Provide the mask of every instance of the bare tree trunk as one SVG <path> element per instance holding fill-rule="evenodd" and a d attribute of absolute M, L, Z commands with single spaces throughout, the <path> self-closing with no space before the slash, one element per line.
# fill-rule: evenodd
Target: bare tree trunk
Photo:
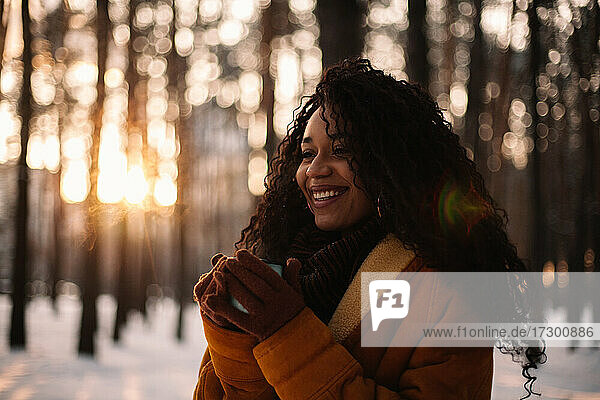
<path fill-rule="evenodd" d="M 188 136 L 190 132 L 187 128 L 184 119 L 177 122 L 178 128 L 180 145 L 179 166 L 179 174 L 177 182 L 178 199 L 177 202 L 178 216 L 177 221 L 179 229 L 179 255 L 177 273 L 177 293 L 179 306 L 179 310 L 177 328 L 177 339 L 182 342 L 184 327 L 184 314 L 185 306 L 191 297 L 192 289 L 188 275 L 188 265 L 187 230 L 188 224 L 186 223 L 187 201 L 185 188 L 190 184 L 189 179 L 190 175 L 186 172 L 189 167 L 189 147 L 191 143 Z"/>
<path fill-rule="evenodd" d="M 137 307 L 145 320 L 147 318 L 146 301 L 147 289 L 149 285 L 155 282 L 154 275 L 154 242 L 152 233 L 152 229 L 154 218 L 153 210 L 144 210 L 142 239 L 141 248 L 142 253 L 141 260 L 139 282 L 140 288 L 137 300 Z"/>
<path fill-rule="evenodd" d="M 146 206 L 142 209 L 138 209 L 134 210 L 130 221 L 134 227 L 135 234 L 128 238 L 132 241 L 131 245 L 129 270 L 132 275 L 130 290 L 131 294 L 131 308 L 141 313 L 145 317 L 145 280 L 146 262 L 150 260 L 145 258 L 146 250 L 146 241 L 145 231 L 150 214 Z M 135 112 L 132 114 L 135 125 L 141 134 L 142 140 L 142 160 L 146 171 L 150 171 L 154 166 L 150 164 L 156 160 L 150 158 L 151 155 L 148 143 L 146 107 L 148 103 L 148 94 L 146 89 L 144 89 L 142 98 L 134 96 L 129 104 L 134 106 Z M 133 20 L 135 13 L 135 9 L 144 2 L 139 0 L 135 0 L 130 3 L 130 29 L 135 30 Z M 130 95 L 132 90 L 135 91 L 140 83 L 144 86 L 148 83 L 146 77 L 139 77 L 139 79 L 130 80 Z M 135 57 L 131 57 L 130 65 L 135 65 Z M 150 28 L 145 28 L 144 32 L 141 36 L 145 36 Z M 145 174 L 146 179 L 151 179 L 150 173 Z M 130 43 L 136 39 L 132 33 Z M 147 199 L 143 202 L 150 202 L 153 200 Z M 152 195 L 148 193 L 148 198 Z M 138 74 L 133 76 L 137 78 Z M 135 53 L 133 50 L 131 54 Z M 145 105 L 140 107 L 141 104 Z"/>
<path fill-rule="evenodd" d="M 573 252 L 570 256 L 569 265 L 573 265 L 575 271 L 582 271 L 586 269 L 584 255 L 587 249 L 599 250 L 598 244 L 594 230 L 597 232 L 600 221 L 599 199 L 597 197 L 599 192 L 598 182 L 600 175 L 600 169 L 598 157 L 599 142 L 593 122 L 590 118 L 589 111 L 597 101 L 597 93 L 589 91 L 581 93 L 582 98 L 579 103 L 582 120 L 582 127 L 581 132 L 584 138 L 584 155 L 583 174 L 580 185 L 581 189 L 576 223 L 576 239 Z M 579 76 L 588 78 L 591 74 L 593 55 L 599 57 L 595 40 L 598 36 L 596 21 L 598 10 L 597 6 L 593 4 L 592 9 L 582 9 L 583 25 L 574 32 L 572 53 L 573 63 Z"/>
<path fill-rule="evenodd" d="M 474 26 L 475 33 L 473 42 L 471 46 L 471 72 L 468 87 L 468 107 L 466 117 L 465 143 L 469 144 L 473 152 L 473 160 L 477 165 L 479 170 L 486 168 L 485 161 L 478 160 L 481 155 L 479 135 L 479 116 L 481 109 L 482 97 L 485 81 L 485 73 L 483 68 L 484 60 L 484 43 L 480 26 L 481 8 L 481 0 L 474 0 L 475 11 Z"/>
<path fill-rule="evenodd" d="M 120 331 L 125 324 L 127 319 L 127 314 L 130 309 L 134 308 L 133 279 L 133 273 L 132 269 L 133 263 L 130 255 L 132 247 L 131 244 L 132 239 L 129 234 L 128 228 L 129 214 L 126 205 L 123 205 L 123 216 L 119 222 L 120 245 L 119 272 L 117 286 L 117 307 L 113 335 L 113 341 L 118 342 L 121 336 Z M 134 26 L 133 22 L 135 9 L 138 3 L 138 0 L 131 0 L 129 10 L 129 24 L 131 31 L 131 35 L 128 45 L 128 68 L 126 74 L 126 79 L 129 85 L 128 98 L 128 130 L 137 125 L 136 101 L 134 91 L 138 79 L 135 66 L 135 52 L 132 45 L 135 38 L 134 33 Z"/>
<path fill-rule="evenodd" d="M 63 208 L 62 200 L 60 194 L 60 166 L 58 171 L 49 175 L 53 196 L 53 219 L 52 217 L 53 229 L 52 258 L 49 262 L 49 281 L 52 303 L 56 311 L 57 285 L 62 276 L 63 266 L 63 238 L 62 234 Z M 52 54 L 63 45 L 63 39 L 66 27 L 64 11 L 64 6 L 60 6 L 52 15 L 48 17 L 48 23 L 51 28 L 48 32 L 48 39 L 51 44 Z M 64 118 L 64 111 L 59 108 L 59 118 L 60 118 L 58 135 L 60 141 L 62 121 Z"/>
<path fill-rule="evenodd" d="M 29 127 L 31 115 L 31 93 L 30 78 L 32 70 L 32 36 L 30 30 L 31 23 L 29 13 L 28 0 L 22 0 L 23 39 L 24 43 L 23 56 L 23 82 L 22 91 L 19 102 L 19 108 L 22 120 L 21 129 L 21 152 L 18 165 L 19 172 L 18 181 L 18 194 L 16 214 L 15 237 L 15 252 L 12 281 L 13 286 L 12 293 L 12 300 L 13 304 L 11 318 L 10 345 L 12 349 L 21 349 L 25 347 L 26 343 L 25 310 L 26 298 L 26 285 L 28 278 L 29 259 L 28 246 L 28 206 L 29 172 L 26 162 L 26 156 L 29 134 Z"/>
<path fill-rule="evenodd" d="M 348 0 L 331 0 L 327 1 L 318 1 L 316 7 L 316 14 L 319 21 L 320 33 L 320 46 L 322 50 L 323 56 L 322 60 L 324 69 L 346 58 L 361 55 L 363 47 L 363 42 L 364 34 L 362 26 L 362 18 L 364 14 L 363 5 L 364 1 Z"/>
<path fill-rule="evenodd" d="M 534 149 L 532 152 L 532 165 L 533 187 L 532 186 L 533 214 L 532 216 L 534 221 L 533 232 L 532 270 L 536 271 L 542 269 L 543 259 L 545 255 L 545 248 L 544 225 L 543 220 L 545 216 L 541 192 L 541 155 L 538 146 L 540 141 L 536 140 Z M 536 10 L 533 6 L 528 9 L 530 33 L 531 31 L 530 52 L 530 65 L 531 83 L 535 103 L 535 89 L 537 85 L 536 79 L 538 72 L 540 57 L 540 26 Z M 537 127 L 539 120 L 537 112 L 532 112 L 532 126 L 534 130 L 534 137 L 537 137 Z"/>
<path fill-rule="evenodd" d="M 182 118 L 180 114 L 175 122 L 180 146 L 180 154 L 178 158 L 178 171 L 177 184 L 176 223 L 179 233 L 179 255 L 177 269 L 177 298 L 179 305 L 179 310 L 176 336 L 179 341 L 183 341 L 184 323 L 184 314 L 185 306 L 190 300 L 192 296 L 192 282 L 188 277 L 191 270 L 189 266 L 188 243 L 188 219 L 186 215 L 189 211 L 189 203 L 186 190 L 191 184 L 191 148 L 193 141 L 191 137 L 191 131 L 188 127 L 187 118 Z M 183 77 L 186 71 L 186 61 L 173 49 L 169 56 L 169 85 L 173 87 L 178 104 L 184 101 L 182 95 L 186 89 Z M 173 28 L 173 35 L 176 29 Z"/>
<path fill-rule="evenodd" d="M 597 134 L 592 136 L 591 146 L 592 152 L 592 159 L 590 160 L 592 175 L 590 189 L 595 195 L 590 206 L 592 215 L 589 224 L 591 226 L 592 244 L 592 248 L 595 252 L 595 259 L 593 260 L 597 272 L 600 262 L 600 136 Z M 590 18 L 594 23 L 590 28 L 590 38 L 597 38 L 600 33 L 600 5 L 595 2 L 589 12 Z M 594 321 L 600 320 L 600 308 L 594 309 Z M 600 96 L 597 91 L 594 95 L 596 104 L 600 103 Z M 596 46 L 596 57 L 600 57 L 598 49 Z M 598 127 L 596 124 L 595 128 L 598 133 Z"/>
<path fill-rule="evenodd" d="M 97 319 L 96 300 L 99 290 L 98 241 L 99 223 L 99 202 L 97 196 L 97 179 L 99 142 L 102 123 L 102 113 L 104 97 L 104 75 L 106 63 L 109 20 L 108 13 L 108 5 L 106 1 L 98 1 L 97 23 L 98 53 L 98 81 L 97 85 L 98 95 L 96 107 L 94 136 L 92 140 L 90 181 L 91 179 L 90 192 L 88 198 L 88 235 L 89 243 L 87 251 L 83 285 L 82 286 L 82 313 L 79 346 L 79 354 L 94 355 L 95 351 L 95 342 L 94 338 L 97 325 Z"/>
<path fill-rule="evenodd" d="M 5 2 L 2 0 L 0 0 L 0 70 L 2 66 L 2 65 L 5 41 L 6 31 L 6 26 L 4 23 L 9 13 L 5 13 Z"/>
<path fill-rule="evenodd" d="M 277 143 L 277 139 L 273 124 L 274 110 L 274 83 L 269 71 L 271 52 L 270 42 L 276 34 L 273 24 L 273 20 L 277 15 L 282 14 L 287 15 L 287 5 L 279 4 L 282 2 L 272 2 L 271 6 L 264 10 L 262 17 L 262 25 L 263 31 L 262 42 L 266 44 L 268 51 L 264 56 L 262 60 L 262 68 L 261 72 L 263 80 L 263 94 L 261 108 L 265 113 L 267 121 L 267 137 L 265 147 L 269 164 L 273 158 L 276 150 Z M 279 10 L 274 7 L 283 8 L 285 10 Z"/>
<path fill-rule="evenodd" d="M 151 207 L 145 207 L 143 211 L 143 228 L 140 246 L 141 252 L 141 261 L 138 272 L 138 287 L 136 303 L 136 309 L 140 311 L 145 320 L 147 316 L 146 304 L 147 290 L 148 286 L 156 280 L 151 277 L 154 275 L 154 238 L 151 234 L 156 215 L 154 211 Z M 143 134 L 143 157 L 146 168 L 157 162 L 155 157 L 152 157 L 152 153 L 148 141 L 148 134 Z M 170 26 L 171 36 L 171 43 L 174 43 L 174 24 Z M 144 115 L 144 123 L 142 126 L 147 122 L 145 112 Z M 166 67 L 173 68 L 169 61 Z M 174 48 L 169 55 L 175 53 Z"/>
<path fill-rule="evenodd" d="M 49 282 L 51 293 L 52 302 L 55 308 L 56 306 L 58 280 L 60 280 L 62 271 L 63 241 L 61 224 L 63 217 L 63 213 L 62 202 L 60 196 L 60 173 L 55 173 L 50 176 L 53 194 L 53 239 L 54 241 L 52 258 L 49 263 Z"/>
<path fill-rule="evenodd" d="M 425 36 L 425 25 L 426 3 L 424 0 L 409 0 L 408 5 L 408 15 L 410 23 L 408 30 L 408 56 L 407 63 L 408 75 L 411 81 L 418 83 L 427 90 L 429 81 L 429 64 L 427 60 L 427 50 L 428 52 L 427 40 Z"/>
<path fill-rule="evenodd" d="M 598 271 L 600 262 L 600 137 L 598 134 L 598 126 L 596 121 L 596 125 L 591 128 L 589 133 L 597 132 L 593 135 L 589 135 L 591 139 L 588 143 L 592 150 L 590 163 L 592 174 L 590 191 L 595 194 L 591 200 L 590 209 L 591 217 L 588 223 L 590 227 L 591 243 L 591 249 L 595 252 L 592 257 L 587 260 L 592 262 L 585 266 L 590 270 Z M 594 22 L 590 29 L 589 38 L 597 38 L 600 33 L 600 5 L 594 3 L 589 11 L 589 20 Z M 593 305 L 593 321 L 600 321 L 600 307 L 597 301 Z M 597 104 L 600 103 L 600 96 L 596 90 L 593 101 Z M 600 350 L 600 341 L 596 341 L 596 350 Z M 590 115 L 588 110 L 587 115 L 588 120 L 586 124 L 589 124 Z M 599 52 L 597 46 L 595 52 L 597 58 Z M 596 300 L 598 295 L 595 293 L 589 296 L 596 296 Z M 590 64 L 590 73 L 592 67 Z M 592 101 L 592 98 L 587 101 Z"/>
<path fill-rule="evenodd" d="M 116 314 L 113 332 L 113 340 L 117 343 L 120 339 L 120 331 L 126 320 L 127 312 L 130 306 L 128 302 L 129 296 L 128 274 L 127 249 L 128 238 L 127 227 L 127 215 L 125 214 L 119 219 L 118 226 L 120 252 L 117 287 L 117 305 Z"/>
<path fill-rule="evenodd" d="M 62 276 L 63 266 L 63 249 L 62 222 L 64 217 L 62 200 L 60 194 L 60 166 L 58 171 L 50 176 L 53 194 L 53 231 L 52 258 L 49 262 L 49 281 L 52 303 L 56 311 L 57 304 L 56 301 L 58 293 L 58 283 Z M 67 26 L 65 22 L 65 5 L 59 7 L 47 20 L 50 27 L 48 31 L 48 40 L 50 41 L 52 54 L 63 45 L 63 39 Z M 59 141 L 61 136 L 62 126 L 62 121 L 64 118 L 64 112 L 59 107 Z"/>

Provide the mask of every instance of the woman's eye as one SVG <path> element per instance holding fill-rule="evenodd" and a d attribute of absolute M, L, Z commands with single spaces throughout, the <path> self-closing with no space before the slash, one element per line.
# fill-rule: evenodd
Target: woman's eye
<path fill-rule="evenodd" d="M 302 152 L 302 159 L 306 159 L 312 157 L 313 157 L 313 153 L 314 152 L 310 151 L 307 150 Z"/>
<path fill-rule="evenodd" d="M 349 155 L 349 154 L 348 150 L 344 147 L 342 147 L 341 146 L 333 149 L 333 154 L 337 155 L 341 155 L 345 156 Z"/>

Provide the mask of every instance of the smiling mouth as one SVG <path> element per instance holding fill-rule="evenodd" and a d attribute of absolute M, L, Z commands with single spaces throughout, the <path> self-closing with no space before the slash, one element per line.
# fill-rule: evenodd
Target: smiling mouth
<path fill-rule="evenodd" d="M 348 191 L 348 187 L 338 187 L 340 188 L 325 190 L 312 190 L 311 193 L 312 198 L 315 204 L 322 204 L 329 201 L 337 198 L 342 195 Z"/>

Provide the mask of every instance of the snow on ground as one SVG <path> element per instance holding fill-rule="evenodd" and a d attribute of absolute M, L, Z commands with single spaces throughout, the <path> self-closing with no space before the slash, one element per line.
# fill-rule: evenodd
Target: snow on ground
<path fill-rule="evenodd" d="M 10 300 L 8 296 L 0 296 L 0 399 L 15 400 L 39 399 L 48 400 L 112 400 L 191 399 L 201 358 L 206 347 L 200 319 L 195 306 L 191 304 L 185 311 L 185 341 L 179 344 L 175 338 L 178 306 L 171 300 L 165 298 L 149 308 L 147 323 L 137 314 L 133 312 L 123 332 L 121 345 L 114 345 L 111 338 L 116 304 L 111 296 L 102 296 L 98 299 L 99 329 L 97 336 L 97 355 L 95 359 L 77 357 L 77 347 L 81 305 L 78 300 L 63 296 L 58 299 L 58 313 L 54 313 L 49 298 L 36 298 L 28 305 L 26 322 L 28 344 L 26 352 L 9 352 L 8 341 L 10 318 Z"/>
<path fill-rule="evenodd" d="M 26 351 L 9 352 L 8 341 L 11 305 L 9 295 L 0 295 L 0 400 L 164 400 L 191 399 L 201 358 L 206 347 L 200 319 L 195 305 L 189 305 L 184 314 L 184 341 L 180 343 L 175 339 L 176 322 L 178 307 L 172 300 L 166 298 L 149 305 L 147 322 L 137 314 L 131 314 L 120 344 L 114 345 L 111 338 L 116 305 L 112 297 L 104 295 L 98 299 L 99 327 L 97 338 L 97 354 L 95 359 L 77 357 L 78 334 L 81 305 L 76 298 L 63 296 L 58 299 L 56 313 L 48 298 L 35 298 L 29 304 L 27 310 L 28 345 Z M 571 399 L 600 400 L 600 351 L 582 348 L 574 352 L 564 348 L 549 348 L 548 362 L 533 374 L 540 378 L 534 389 L 542 391 L 542 399 Z M 519 366 L 511 361 L 509 356 L 496 353 L 493 398 L 498 400 L 517 399 L 524 394 Z"/>

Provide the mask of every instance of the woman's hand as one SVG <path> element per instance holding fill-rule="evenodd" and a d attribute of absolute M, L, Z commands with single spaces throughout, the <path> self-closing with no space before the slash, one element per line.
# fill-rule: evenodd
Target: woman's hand
<path fill-rule="evenodd" d="M 282 272 L 282 278 L 298 293 L 302 295 L 302 288 L 300 283 L 299 274 L 300 269 L 302 265 L 298 259 L 294 258 L 289 258 L 286 262 L 286 266 Z"/>
<path fill-rule="evenodd" d="M 217 253 L 211 258 L 211 262 L 212 268 L 211 270 L 201 275 L 197 283 L 194 288 L 194 300 L 199 303 L 203 295 L 206 291 L 213 280 L 213 275 L 218 266 L 220 261 L 226 261 L 226 256 L 221 253 Z"/>
<path fill-rule="evenodd" d="M 207 296 L 216 296 L 216 297 L 229 299 L 229 295 L 223 288 L 218 285 L 214 279 L 214 274 L 218 271 L 224 268 L 227 258 L 226 256 L 221 253 L 216 253 L 211 259 L 211 264 L 213 267 L 210 271 L 202 275 L 194 288 L 194 299 L 199 305 L 201 314 L 208 318 L 221 327 L 231 330 L 239 331 L 239 329 L 228 320 L 217 315 L 213 315 L 207 307 L 205 303 Z"/>
<path fill-rule="evenodd" d="M 235 258 L 230 258 L 225 261 L 226 267 L 215 271 L 214 280 L 218 286 L 223 288 L 240 302 L 250 313 L 245 313 L 233 307 L 228 296 L 222 296 L 207 294 L 204 302 L 207 314 L 220 318 L 224 318 L 243 330 L 255 336 L 260 341 L 266 339 L 297 315 L 305 306 L 302 295 L 283 279 L 266 264 L 246 250 L 238 250 Z"/>

